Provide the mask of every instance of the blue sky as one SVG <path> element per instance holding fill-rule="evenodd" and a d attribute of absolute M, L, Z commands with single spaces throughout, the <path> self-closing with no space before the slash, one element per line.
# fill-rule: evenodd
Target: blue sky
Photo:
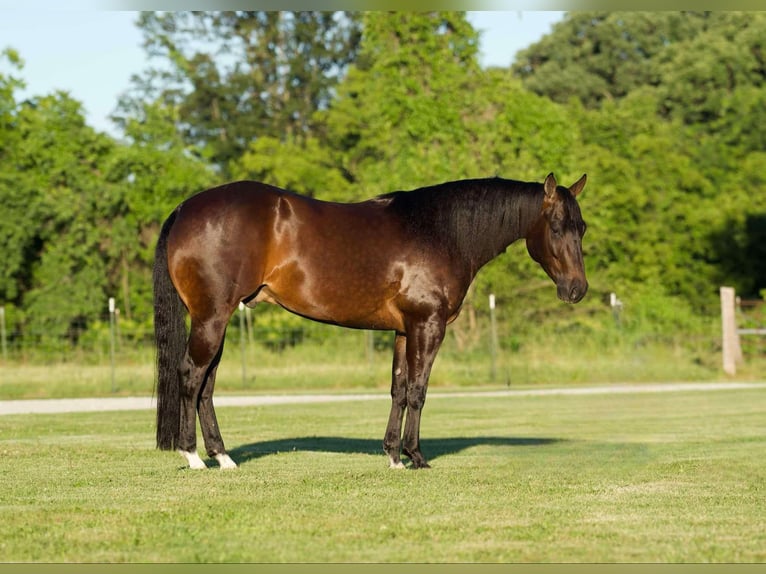
<path fill-rule="evenodd" d="M 121 11 L 35 10 L 0 10 L 0 50 L 10 46 L 18 51 L 25 62 L 21 77 L 28 85 L 21 97 L 48 94 L 55 90 L 64 90 L 83 103 L 89 124 L 101 131 L 113 132 L 113 127 L 108 117 L 116 105 L 119 95 L 129 87 L 131 75 L 139 73 L 149 65 L 141 45 L 141 34 L 134 24 L 138 13 Z M 553 23 L 562 19 L 564 12 L 507 11 L 503 12 L 469 12 L 469 21 L 482 32 L 481 61 L 483 65 L 509 65 L 517 51 L 531 44 L 550 31 Z"/>

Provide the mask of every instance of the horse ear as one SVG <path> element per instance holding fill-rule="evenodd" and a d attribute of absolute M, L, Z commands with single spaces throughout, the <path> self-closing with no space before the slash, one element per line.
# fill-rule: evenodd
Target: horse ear
<path fill-rule="evenodd" d="M 586 183 L 587 178 L 585 173 L 581 178 L 568 189 L 574 197 L 575 197 L 581 193 Z"/>
<path fill-rule="evenodd" d="M 544 182 L 544 186 L 545 196 L 548 200 L 553 200 L 556 198 L 557 182 L 553 173 L 553 172 L 549 173 Z"/>

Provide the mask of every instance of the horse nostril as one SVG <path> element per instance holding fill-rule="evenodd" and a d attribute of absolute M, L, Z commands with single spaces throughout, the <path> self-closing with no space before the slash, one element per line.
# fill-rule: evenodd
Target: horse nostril
<path fill-rule="evenodd" d="M 570 292 L 569 297 L 570 301 L 577 301 L 579 296 L 580 292 L 577 286 L 573 286 Z"/>

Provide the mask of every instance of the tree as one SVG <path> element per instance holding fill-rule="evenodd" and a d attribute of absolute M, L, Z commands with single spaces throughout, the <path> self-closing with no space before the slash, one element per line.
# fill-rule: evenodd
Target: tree
<path fill-rule="evenodd" d="M 656 58 L 671 46 L 693 37 L 703 29 L 710 14 L 691 12 L 583 12 L 568 13 L 563 21 L 556 24 L 551 33 L 519 53 L 512 69 L 532 91 L 562 103 L 575 96 L 587 107 L 596 107 L 604 101 L 623 97 L 635 88 L 655 84 L 661 81 L 656 68 Z"/>
<path fill-rule="evenodd" d="M 28 252 L 33 249 L 33 235 L 24 223 L 24 219 L 18 217 L 17 209 L 24 209 L 24 198 L 19 185 L 17 171 L 14 166 L 17 152 L 22 143 L 19 132 L 16 128 L 18 107 L 15 95 L 16 90 L 23 87 L 23 81 L 11 74 L 22 69 L 23 63 L 15 51 L 6 48 L 0 55 L 0 64 L 4 60 L 11 70 L 10 74 L 0 74 L 0 195 L 3 207 L 0 223 L 0 237 L 5 250 L 0 266 L 0 299 L 7 302 L 18 301 L 21 292 L 27 282 L 25 260 Z"/>
<path fill-rule="evenodd" d="M 357 16 L 352 13 L 314 12 L 231 12 L 210 11 L 206 12 L 143 12 L 138 23 L 144 34 L 146 48 L 151 58 L 162 59 L 162 65 L 147 71 L 142 77 L 134 78 L 135 91 L 121 100 L 122 119 L 135 114 L 144 101 L 160 99 L 168 106 L 178 110 L 177 124 L 185 140 L 200 156 L 227 175 L 231 161 L 238 159 L 251 143 L 261 137 L 272 137 L 280 141 L 304 137 L 312 131 L 311 117 L 314 111 L 326 107 L 347 65 L 354 59 L 359 36 Z"/>
<path fill-rule="evenodd" d="M 34 337 L 73 340 L 103 315 L 108 297 L 115 296 L 127 319 L 134 315 L 146 322 L 151 315 L 151 269 L 155 240 L 162 220 L 184 198 L 212 183 L 212 172 L 208 167 L 188 156 L 171 120 L 173 111 L 158 105 L 146 105 L 140 118 L 126 121 L 126 133 L 131 144 L 122 144 L 86 125 L 81 104 L 64 93 L 33 97 L 18 103 L 13 95 L 22 82 L 11 75 L 0 75 L 0 200 L 0 238 L 6 250 L 0 262 L 0 301 L 15 308 L 15 327 Z M 17 72 L 23 70 L 22 60 L 13 52 L 7 52 L 7 58 Z"/>
<path fill-rule="evenodd" d="M 317 119 L 347 178 L 352 185 L 351 198 L 360 198 L 395 189 L 428 184 L 437 180 L 465 175 L 465 166 L 458 163 L 465 144 L 465 121 L 470 115 L 473 84 L 479 73 L 477 58 L 478 37 L 462 13 L 370 12 L 364 15 L 364 34 L 358 61 L 350 70 L 329 110 Z"/>
<path fill-rule="evenodd" d="M 135 318 L 140 321 L 148 321 L 152 314 L 151 272 L 156 241 L 162 222 L 179 203 L 191 195 L 217 183 L 217 178 L 211 166 L 187 153 L 185 142 L 175 128 L 178 112 L 159 103 L 144 103 L 140 117 L 127 119 L 124 126 L 128 144 L 116 146 L 105 167 L 104 179 L 115 186 L 115 205 L 107 254 L 111 261 L 110 276 L 114 294 L 120 293 L 119 301 L 127 319 Z"/>
<path fill-rule="evenodd" d="M 658 58 L 657 71 L 658 75 L 657 88 L 660 95 L 661 114 L 682 119 L 687 124 L 709 124 L 716 130 L 720 129 L 720 121 L 723 116 L 752 109 L 753 87 L 756 91 L 766 86 L 766 14 L 759 12 L 714 12 L 705 20 L 706 26 L 687 40 L 668 46 Z M 744 110 L 731 107 L 737 104 L 747 106 Z"/>
<path fill-rule="evenodd" d="M 0 234 L 13 253 L 5 262 L 0 297 L 24 310 L 28 324 L 40 334 L 60 337 L 72 327 L 81 327 L 100 313 L 106 299 L 106 275 L 103 254 L 103 230 L 108 228 L 112 213 L 113 188 L 101 180 L 104 162 L 114 148 L 113 140 L 85 125 L 81 105 L 62 93 L 37 97 L 16 106 L 8 135 L 16 144 L 6 150 L 0 175 L 0 197 L 4 206 L 0 229 Z"/>

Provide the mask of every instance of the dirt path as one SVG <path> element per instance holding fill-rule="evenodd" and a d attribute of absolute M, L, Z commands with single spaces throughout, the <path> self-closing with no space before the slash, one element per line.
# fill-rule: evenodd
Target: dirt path
<path fill-rule="evenodd" d="M 503 397 L 526 396 L 567 395 L 585 395 L 627 393 L 698 392 L 744 389 L 766 389 L 766 382 L 712 382 L 710 383 L 666 383 L 620 384 L 583 387 L 569 387 L 533 389 L 513 389 L 498 391 L 471 391 L 449 392 L 431 391 L 428 395 L 429 400 L 460 397 Z M 106 398 L 52 399 L 28 400 L 10 400 L 0 401 L 0 415 L 77 412 L 139 410 L 154 409 L 156 404 L 152 397 L 111 397 Z M 308 403 L 382 400 L 390 400 L 388 394 L 311 394 L 307 395 L 277 395 L 219 396 L 215 398 L 215 405 L 219 407 L 230 406 L 251 406 Z"/>

